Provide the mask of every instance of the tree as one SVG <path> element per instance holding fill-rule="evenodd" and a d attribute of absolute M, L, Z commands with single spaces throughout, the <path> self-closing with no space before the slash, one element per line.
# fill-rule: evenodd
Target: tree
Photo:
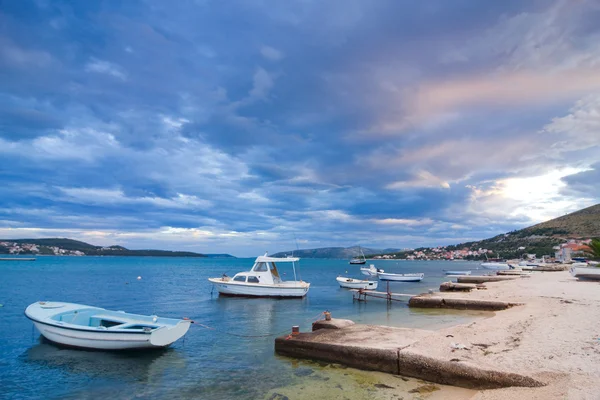
<path fill-rule="evenodd" d="M 600 259 L 600 239 L 596 238 L 597 239 L 592 239 L 592 240 L 589 245 L 588 245 L 590 249 L 587 253 L 590 257 L 596 259 Z"/>

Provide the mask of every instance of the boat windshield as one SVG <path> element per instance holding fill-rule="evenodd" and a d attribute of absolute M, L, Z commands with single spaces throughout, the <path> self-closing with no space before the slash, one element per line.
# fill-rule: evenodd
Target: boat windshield
<path fill-rule="evenodd" d="M 253 270 L 257 272 L 267 272 L 268 270 L 268 268 L 265 262 L 261 262 L 257 263 Z"/>

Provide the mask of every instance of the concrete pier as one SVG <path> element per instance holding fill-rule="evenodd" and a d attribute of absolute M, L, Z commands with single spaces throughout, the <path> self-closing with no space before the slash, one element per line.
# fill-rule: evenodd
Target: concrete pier
<path fill-rule="evenodd" d="M 304 358 L 338 363 L 361 369 L 378 371 L 422 379 L 437 383 L 477 389 L 488 389 L 514 386 L 529 387 L 544 386 L 542 383 L 530 377 L 505 371 L 479 367 L 468 363 L 426 356 L 412 351 L 410 346 L 430 336 L 433 332 L 422 330 L 369 325 L 353 325 L 338 329 L 321 329 L 311 333 L 302 333 L 296 336 L 291 335 L 280 337 L 275 340 L 275 350 L 277 354 L 299 358 Z"/>
<path fill-rule="evenodd" d="M 415 308 L 440 308 L 466 310 L 494 311 L 504 310 L 520 304 L 501 301 L 488 300 L 464 298 L 447 297 L 439 296 L 422 295 L 420 296 L 415 296 L 410 299 L 408 305 Z"/>
<path fill-rule="evenodd" d="M 496 282 L 509 280 L 520 279 L 520 276 L 500 276 L 496 275 L 488 276 L 474 276 L 471 275 L 467 276 L 457 276 L 457 283 L 476 283 Z"/>

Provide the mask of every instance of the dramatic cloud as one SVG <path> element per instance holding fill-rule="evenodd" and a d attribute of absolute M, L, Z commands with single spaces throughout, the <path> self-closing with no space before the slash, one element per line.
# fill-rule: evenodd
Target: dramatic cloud
<path fill-rule="evenodd" d="M 600 7 L 592 0 L 545 2 L 479 2 L 435 0 L 424 3 L 397 1 L 359 1 L 171 2 L 148 1 L 44 2 L 24 0 L 3 3 L 0 22 L 0 237 L 66 236 L 98 243 L 249 255 L 293 248 L 295 236 L 303 247 L 362 244 L 377 247 L 404 247 L 450 243 L 487 237 L 599 202 L 600 98 Z"/>

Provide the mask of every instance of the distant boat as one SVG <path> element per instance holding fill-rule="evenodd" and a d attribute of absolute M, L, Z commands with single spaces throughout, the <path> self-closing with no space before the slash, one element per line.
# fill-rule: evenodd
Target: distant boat
<path fill-rule="evenodd" d="M 2 257 L 1 259 L 0 257 L 0 261 L 36 261 L 36 258 L 34 258 L 28 257 L 30 258 L 22 257 Z"/>
<path fill-rule="evenodd" d="M 43 336 L 52 342 L 67 346 L 100 350 L 122 350 L 166 347 L 184 336 L 187 332 L 192 321 L 185 319 L 175 319 L 126 313 L 122 311 L 111 311 L 101 308 L 78 304 L 58 302 L 36 302 L 27 307 L 25 314 L 34 324 Z"/>
<path fill-rule="evenodd" d="M 362 280 L 344 277 L 341 276 L 336 278 L 337 281 L 342 288 L 359 289 L 369 289 L 373 290 L 377 289 L 378 283 L 377 281 Z"/>
<path fill-rule="evenodd" d="M 306 282 L 296 280 L 295 262 L 299 261 L 299 258 L 291 257 L 279 258 L 269 257 L 266 252 L 265 255 L 257 257 L 251 270 L 250 271 L 237 273 L 233 278 L 225 276 L 218 278 L 208 278 L 221 295 L 255 297 L 302 297 L 306 295 L 309 289 L 310 284 Z M 294 270 L 294 281 L 283 281 L 280 276 L 276 263 L 291 263 Z"/>
<path fill-rule="evenodd" d="M 359 247 L 360 257 L 356 257 L 350 260 L 349 263 L 350 264 L 366 264 L 366 259 L 362 250 L 359 245 Z"/>
<path fill-rule="evenodd" d="M 362 274 L 367 276 L 376 277 L 379 271 L 380 272 L 384 272 L 384 270 L 382 269 L 378 269 L 372 264 L 368 267 L 361 267 L 360 270 Z"/>
<path fill-rule="evenodd" d="M 397 274 L 380 272 L 378 276 L 380 280 L 393 281 L 412 282 L 416 282 L 421 281 L 424 277 L 424 273 Z"/>
<path fill-rule="evenodd" d="M 579 279 L 586 280 L 600 280 L 600 268 L 596 267 L 571 267 L 570 270 L 571 275 Z"/>
<path fill-rule="evenodd" d="M 471 271 L 462 271 L 448 270 L 444 270 L 445 274 L 448 275 L 471 275 Z"/>
<path fill-rule="evenodd" d="M 484 262 L 480 264 L 484 269 L 495 270 L 506 270 L 510 269 L 510 267 L 507 263 L 503 262 Z"/>

